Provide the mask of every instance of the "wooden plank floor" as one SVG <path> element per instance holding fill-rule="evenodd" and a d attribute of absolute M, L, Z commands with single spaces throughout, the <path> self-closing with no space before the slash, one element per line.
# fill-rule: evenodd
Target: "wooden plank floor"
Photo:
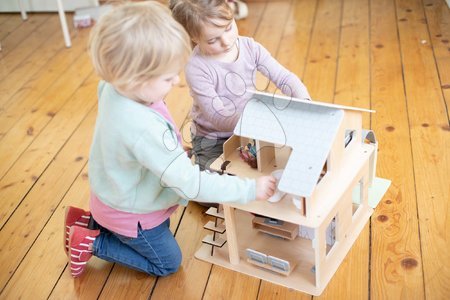
<path fill-rule="evenodd" d="M 377 113 L 365 115 L 364 126 L 375 131 L 379 144 L 377 175 L 392 180 L 392 185 L 323 294 L 316 299 L 450 299 L 450 130 L 449 121 L 450 85 L 450 12 L 444 0 L 282 0 L 260 1 L 249 2 L 249 17 L 238 22 L 241 34 L 251 36 L 264 45 L 283 64 L 303 79 L 315 100 L 374 109 Z M 206 232 L 202 228 L 208 219 L 202 207 L 194 203 L 180 209 L 171 217 L 171 228 L 180 244 L 184 256 L 181 269 L 175 274 L 165 278 L 150 277 L 123 267 L 93 258 L 85 275 L 75 281 L 69 274 L 62 242 L 64 209 L 68 204 L 88 208 L 87 160 L 96 114 L 96 91 L 98 78 L 93 72 L 86 51 L 89 29 L 71 31 L 73 48 L 65 49 L 57 13 L 35 13 L 25 23 L 18 14 L 0 14 L 0 41 L 3 48 L 0 52 L 0 201 L 0 299 L 290 299 L 309 299 L 313 297 L 197 260 L 193 256 Z M 168 97 L 167 102 L 178 126 L 188 129 L 191 100 L 183 79 Z M 189 136 L 184 134 L 185 142 L 189 144 Z"/>

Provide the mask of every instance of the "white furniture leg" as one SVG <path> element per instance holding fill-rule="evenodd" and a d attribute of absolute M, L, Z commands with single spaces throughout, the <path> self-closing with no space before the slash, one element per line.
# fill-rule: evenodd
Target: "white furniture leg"
<path fill-rule="evenodd" d="M 28 19 L 27 14 L 25 10 L 23 0 L 19 0 L 19 5 L 21 13 L 21 16 L 23 20 L 27 20 Z"/>
<path fill-rule="evenodd" d="M 62 0 L 56 0 L 57 2 L 58 11 L 60 19 L 62 29 L 65 43 L 66 47 L 69 48 L 71 47 L 71 43 L 70 34 L 68 30 L 67 20 L 66 19 L 64 10 L 62 2 Z"/>

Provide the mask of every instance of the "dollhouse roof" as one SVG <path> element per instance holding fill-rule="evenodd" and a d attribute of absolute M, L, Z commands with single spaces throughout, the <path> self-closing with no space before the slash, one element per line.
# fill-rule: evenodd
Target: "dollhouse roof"
<path fill-rule="evenodd" d="M 280 190 L 291 194 L 306 197 L 312 195 L 340 125 L 344 117 L 344 110 L 369 111 L 364 109 L 290 98 L 283 96 L 258 92 L 254 92 L 252 99 L 248 102 L 234 131 L 236 135 L 255 139 L 276 144 L 281 147 L 286 146 L 293 148 L 278 186 Z"/>

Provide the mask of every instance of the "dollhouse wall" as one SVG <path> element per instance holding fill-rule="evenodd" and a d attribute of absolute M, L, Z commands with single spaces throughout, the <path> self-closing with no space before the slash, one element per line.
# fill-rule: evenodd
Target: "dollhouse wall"
<path fill-rule="evenodd" d="M 334 141 L 330 151 L 328 162 L 328 171 L 333 171 L 338 170 L 342 167 L 343 168 L 347 167 L 341 164 L 348 164 L 347 159 L 351 152 L 353 152 L 349 149 L 361 147 L 362 137 L 361 138 L 362 122 L 362 116 L 361 112 L 357 112 L 348 110 L 344 110 L 344 116 L 343 121 L 340 125 Z M 350 143 L 345 148 L 345 141 L 346 133 L 350 133 L 348 132 L 353 132 L 352 139 Z"/>
<path fill-rule="evenodd" d="M 351 168 L 355 153 L 362 150 L 362 113 L 357 111 L 344 110 L 344 117 L 339 127 L 336 135 L 333 141 L 326 163 L 326 173 L 317 184 L 311 196 L 306 198 L 306 216 L 316 213 L 321 205 L 322 201 L 329 201 L 329 199 L 320 199 L 319 195 L 321 190 L 325 190 L 330 189 L 331 184 L 340 179 L 342 171 L 346 168 Z M 345 137 L 347 132 L 353 132 L 351 142 L 345 147 Z"/>
<path fill-rule="evenodd" d="M 332 193 L 328 195 L 334 194 L 339 199 L 334 199 L 329 205 L 333 206 L 328 211 L 324 222 L 315 229 L 313 247 L 315 248 L 316 264 L 316 282 L 319 286 L 328 281 L 333 276 L 334 271 L 345 256 L 348 250 L 339 245 L 351 245 L 359 234 L 372 210 L 368 205 L 368 188 L 369 166 L 369 160 L 367 160 L 351 181 L 342 192 Z M 354 188 L 361 184 L 362 201 L 357 211 L 353 211 L 352 193 Z M 335 221 L 334 244 L 330 246 L 329 227 L 330 223 Z M 325 211 L 325 207 L 323 207 L 322 211 Z"/>
<path fill-rule="evenodd" d="M 272 143 L 256 140 L 257 159 L 258 171 L 262 173 L 266 173 L 266 172 L 269 168 L 269 164 L 275 160 L 275 145 Z"/>

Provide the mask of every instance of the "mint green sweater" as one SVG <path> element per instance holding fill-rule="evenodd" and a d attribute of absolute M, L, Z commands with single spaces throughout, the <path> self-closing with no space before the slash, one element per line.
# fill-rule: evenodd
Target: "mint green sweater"
<path fill-rule="evenodd" d="M 146 213 L 168 208 L 176 204 L 186 204 L 186 200 L 192 200 L 204 202 L 235 202 L 246 203 L 255 199 L 255 180 L 238 178 L 238 177 L 200 172 L 198 165 L 193 165 L 178 141 L 173 125 L 157 112 L 146 106 L 124 97 L 116 92 L 113 86 L 101 80 L 99 87 L 99 95 L 98 112 L 89 161 L 89 177 L 91 188 L 95 195 L 108 206 L 122 211 L 134 213 Z"/>

